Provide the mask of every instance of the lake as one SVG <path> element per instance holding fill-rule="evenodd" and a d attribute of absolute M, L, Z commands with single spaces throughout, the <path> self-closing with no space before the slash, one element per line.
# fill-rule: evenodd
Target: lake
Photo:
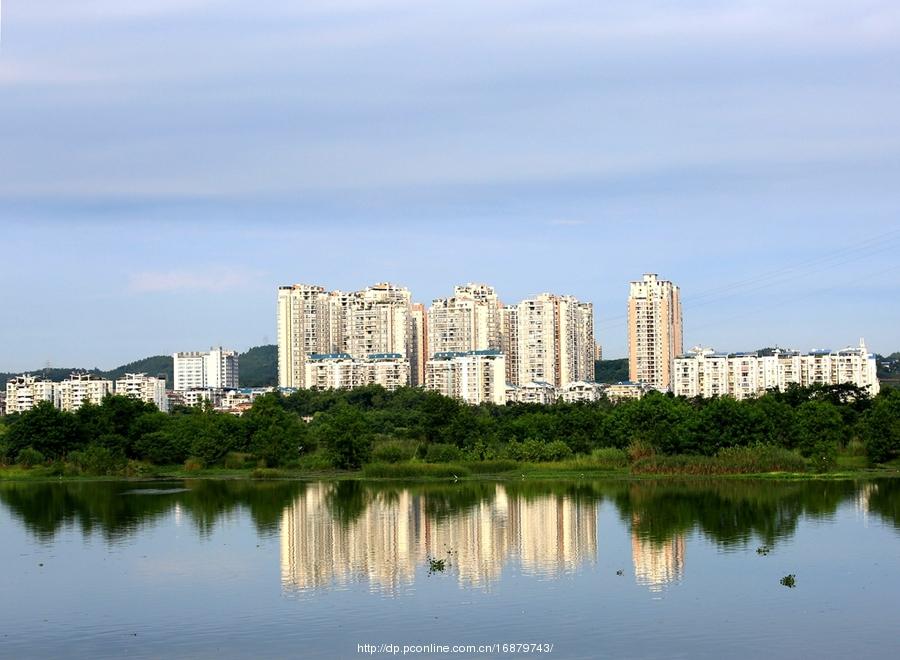
<path fill-rule="evenodd" d="M 0 483 L 0 656 L 12 658 L 359 658 L 437 650 L 426 657 L 521 657 L 524 646 L 503 654 L 503 644 L 528 644 L 529 655 L 553 658 L 896 657 L 900 654 L 900 481 L 531 481 L 425 484 L 336 481 L 331 482 L 186 480 L 173 482 Z M 793 588 L 779 581 L 794 574 Z"/>

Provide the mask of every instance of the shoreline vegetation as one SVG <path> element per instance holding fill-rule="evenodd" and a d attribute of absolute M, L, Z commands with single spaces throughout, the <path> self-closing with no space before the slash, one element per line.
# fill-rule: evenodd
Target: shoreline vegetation
<path fill-rule="evenodd" d="M 887 387 L 874 399 L 852 385 L 776 390 L 756 399 L 739 401 L 730 398 L 686 399 L 654 392 L 637 401 L 542 405 L 470 406 L 429 391 L 404 387 L 391 393 L 376 385 L 347 391 L 299 391 L 286 397 L 276 393 L 260 396 L 241 418 L 207 408 L 180 408 L 164 415 L 151 404 L 113 395 L 98 405 L 84 405 L 75 413 L 62 412 L 46 402 L 25 413 L 0 418 L 0 480 L 238 478 L 271 479 L 355 478 L 397 480 L 448 480 L 553 478 L 634 479 L 680 477 L 851 478 L 900 476 L 900 391 Z"/>

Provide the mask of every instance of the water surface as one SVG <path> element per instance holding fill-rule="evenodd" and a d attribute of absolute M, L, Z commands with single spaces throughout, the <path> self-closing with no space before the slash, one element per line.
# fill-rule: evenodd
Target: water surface
<path fill-rule="evenodd" d="M 188 480 L 168 483 L 0 483 L 0 656 L 15 658 L 79 657 L 198 658 L 365 657 L 357 645 L 485 645 L 511 643 L 552 644 L 555 658 L 637 657 L 898 657 L 897 608 L 900 600 L 900 485 L 896 481 L 754 482 L 731 480 L 696 482 L 547 482 L 395 484 L 348 481 L 310 483 Z M 778 583 L 787 574 L 797 575 L 795 589 Z M 453 657 L 514 657 L 474 652 Z"/>

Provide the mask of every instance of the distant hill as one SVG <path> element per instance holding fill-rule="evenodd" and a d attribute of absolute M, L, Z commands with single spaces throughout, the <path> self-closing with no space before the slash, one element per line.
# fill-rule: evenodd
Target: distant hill
<path fill-rule="evenodd" d="M 165 355 L 158 355 L 137 360 L 108 371 L 104 371 L 97 368 L 87 369 L 82 367 L 33 369 L 26 373 L 41 375 L 55 382 L 59 382 L 68 378 L 71 373 L 85 371 L 100 377 L 114 380 L 127 373 L 145 373 L 152 376 L 164 376 L 168 387 L 172 387 L 174 379 L 173 357 Z M 277 347 L 273 345 L 253 347 L 239 356 L 240 385 L 246 387 L 259 387 L 277 384 Z M 4 386 L 7 380 L 21 374 L 22 372 L 0 374 L 0 387 Z"/>
<path fill-rule="evenodd" d="M 244 387 L 261 387 L 277 385 L 277 345 L 263 345 L 252 348 L 239 356 L 239 374 L 240 384 Z"/>
<path fill-rule="evenodd" d="M 602 383 L 615 383 L 628 381 L 629 377 L 629 367 L 627 358 L 620 359 L 595 361 L 595 381 Z"/>

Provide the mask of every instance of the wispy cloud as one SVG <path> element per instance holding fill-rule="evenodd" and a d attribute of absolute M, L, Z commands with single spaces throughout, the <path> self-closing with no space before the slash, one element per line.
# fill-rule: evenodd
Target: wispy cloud
<path fill-rule="evenodd" d="M 562 219 L 556 219 L 549 222 L 550 225 L 555 226 L 583 226 L 588 224 L 588 222 L 584 220 Z"/>
<path fill-rule="evenodd" d="M 215 268 L 207 271 L 187 270 L 147 271 L 134 274 L 129 281 L 129 290 L 134 293 L 171 293 L 194 292 L 224 293 L 238 289 L 250 288 L 259 282 L 261 274 L 255 271 L 239 270 L 229 270 Z"/>

